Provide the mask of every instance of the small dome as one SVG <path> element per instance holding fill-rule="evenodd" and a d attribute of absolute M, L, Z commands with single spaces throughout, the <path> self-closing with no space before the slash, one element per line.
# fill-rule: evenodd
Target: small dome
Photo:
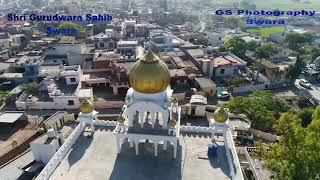
<path fill-rule="evenodd" d="M 169 126 L 174 127 L 176 124 L 176 120 L 172 119 L 170 119 L 169 122 Z"/>
<path fill-rule="evenodd" d="M 79 108 L 81 113 L 87 114 L 92 112 L 94 109 L 93 103 L 87 99 L 84 99 L 81 104 Z"/>
<path fill-rule="evenodd" d="M 179 102 L 178 98 L 173 96 L 171 99 L 171 103 L 175 104 Z"/>
<path fill-rule="evenodd" d="M 145 54 L 145 55 L 143 59 L 136 62 L 131 69 L 129 73 L 129 82 L 133 89 L 141 93 L 151 94 L 154 93 L 158 93 L 163 91 L 167 88 L 170 83 L 170 75 L 169 70 L 166 64 L 157 56 L 150 50 Z"/>
<path fill-rule="evenodd" d="M 213 117 L 215 121 L 222 123 L 226 122 L 228 119 L 228 113 L 224 108 L 220 108 L 218 109 L 213 113 Z"/>
<path fill-rule="evenodd" d="M 125 122 L 125 118 L 123 116 L 119 116 L 117 119 L 117 121 L 121 124 Z"/>

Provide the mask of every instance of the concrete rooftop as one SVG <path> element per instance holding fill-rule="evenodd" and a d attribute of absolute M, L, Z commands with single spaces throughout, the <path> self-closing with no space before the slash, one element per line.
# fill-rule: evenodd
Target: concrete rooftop
<path fill-rule="evenodd" d="M 218 157 L 210 159 L 207 156 L 207 144 L 211 141 L 209 137 L 200 137 L 192 135 L 185 135 L 180 137 L 177 159 L 173 159 L 173 147 L 169 146 L 167 152 L 163 151 L 161 143 L 158 148 L 158 157 L 154 157 L 154 149 L 152 143 L 139 143 L 139 156 L 136 156 L 134 149 L 129 147 L 129 143 L 125 143 L 122 147 L 121 153 L 117 156 L 116 147 L 116 143 L 113 135 L 110 129 L 106 129 L 102 127 L 97 127 L 93 138 L 88 137 L 89 132 L 84 131 L 52 175 L 50 179 L 55 180 L 65 179 L 72 180 L 93 179 L 97 180 L 101 179 L 118 180 L 130 180 L 134 179 L 145 180 L 209 180 L 213 178 L 221 180 L 225 179 L 229 179 L 229 169 L 222 138 L 218 140 Z"/>

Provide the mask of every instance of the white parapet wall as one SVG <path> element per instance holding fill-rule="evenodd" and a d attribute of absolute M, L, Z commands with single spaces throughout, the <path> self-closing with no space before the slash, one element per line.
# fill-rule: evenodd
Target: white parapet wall
<path fill-rule="evenodd" d="M 203 133 L 211 133 L 215 132 L 215 129 L 211 127 L 207 127 L 195 126 L 186 126 L 182 125 L 184 126 L 180 126 L 180 131 L 183 132 L 188 132 Z"/>
<path fill-rule="evenodd" d="M 78 138 L 83 131 L 86 125 L 86 123 L 82 122 L 83 123 L 79 123 L 72 133 L 69 136 L 64 143 L 54 155 L 48 163 L 40 173 L 37 177 L 36 180 L 45 180 L 49 179 L 49 178 L 58 166 L 69 151 L 72 146 Z"/>

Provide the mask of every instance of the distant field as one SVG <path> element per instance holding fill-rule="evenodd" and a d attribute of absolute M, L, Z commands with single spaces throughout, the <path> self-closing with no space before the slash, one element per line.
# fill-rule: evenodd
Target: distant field
<path fill-rule="evenodd" d="M 269 37 L 271 33 L 278 32 L 283 32 L 285 28 L 284 26 L 277 26 L 275 27 L 263 28 L 247 29 L 246 32 L 250 33 L 254 33 L 259 35 L 263 37 Z"/>

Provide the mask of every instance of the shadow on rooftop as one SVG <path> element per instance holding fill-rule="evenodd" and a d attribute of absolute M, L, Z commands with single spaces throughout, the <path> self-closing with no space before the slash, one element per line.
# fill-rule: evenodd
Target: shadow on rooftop
<path fill-rule="evenodd" d="M 225 146 L 219 145 L 217 147 L 217 156 L 213 157 L 209 157 L 210 165 L 214 168 L 220 168 L 223 173 L 227 176 L 231 178 L 230 175 L 230 169 L 228 163 L 228 161 L 226 155 L 226 151 Z M 231 155 L 232 161 L 233 162 L 233 158 Z M 229 151 L 231 150 L 229 149 L 228 149 Z M 231 164 L 233 165 L 233 163 Z"/>
<path fill-rule="evenodd" d="M 84 133 L 81 133 L 75 144 L 73 146 L 71 151 L 68 156 L 69 169 L 82 158 L 85 153 L 85 152 L 88 148 L 92 142 L 93 141 L 93 137 L 91 137 L 91 132 L 85 131 L 82 132 Z"/>
<path fill-rule="evenodd" d="M 173 147 L 168 145 L 167 151 L 163 151 L 163 145 L 161 144 L 158 145 L 158 155 L 156 158 L 154 155 L 154 150 L 153 143 L 139 143 L 139 154 L 137 157 L 135 154 L 135 149 L 130 147 L 129 143 L 127 142 L 123 144 L 121 152 L 117 156 L 112 173 L 109 180 L 134 180 L 132 179 L 141 180 L 180 180 L 182 176 L 181 171 L 182 167 L 182 148 L 180 145 L 178 146 L 177 157 L 175 160 L 173 157 Z"/>

